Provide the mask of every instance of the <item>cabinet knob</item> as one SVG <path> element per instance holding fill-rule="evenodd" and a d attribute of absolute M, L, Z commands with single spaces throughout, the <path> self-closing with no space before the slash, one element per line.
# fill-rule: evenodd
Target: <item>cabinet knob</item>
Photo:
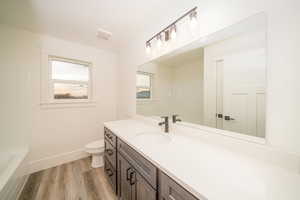
<path fill-rule="evenodd" d="M 113 155 L 113 150 L 109 149 L 106 149 L 106 151 L 109 156 Z"/>
<path fill-rule="evenodd" d="M 107 168 L 106 171 L 109 177 L 111 177 L 113 175 L 113 171 L 109 168 Z"/>
<path fill-rule="evenodd" d="M 128 182 L 130 179 L 129 173 L 132 169 L 130 166 L 126 171 L 126 178 Z"/>

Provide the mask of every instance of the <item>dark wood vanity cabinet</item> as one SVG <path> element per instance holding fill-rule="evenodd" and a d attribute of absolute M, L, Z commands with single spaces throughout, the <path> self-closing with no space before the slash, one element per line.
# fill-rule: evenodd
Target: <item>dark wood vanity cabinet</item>
<path fill-rule="evenodd" d="M 104 135 L 105 141 L 109 141 L 115 148 L 117 143 L 117 138 L 109 129 L 105 128 L 104 129 Z"/>
<path fill-rule="evenodd" d="M 104 155 L 104 171 L 108 180 L 112 187 L 115 193 L 117 193 L 117 159 L 116 161 L 117 156 L 116 143 L 117 140 L 115 135 L 106 128 L 104 130 L 104 138 L 105 138 L 104 142 L 105 146 Z"/>
<path fill-rule="evenodd" d="M 118 153 L 122 155 L 139 173 L 156 191 L 157 187 L 157 169 L 151 162 L 146 159 L 140 154 L 133 149 L 128 145 L 126 143 L 119 139 L 118 142 Z"/>
<path fill-rule="evenodd" d="M 117 170 L 116 165 L 117 167 L 116 159 L 117 155 L 117 151 L 116 148 L 107 141 L 105 139 L 104 143 L 105 141 L 105 150 L 104 154 L 106 159 L 109 160 L 109 161 L 115 170 L 116 168 Z"/>
<path fill-rule="evenodd" d="M 118 189 L 119 187 L 118 194 L 119 200 L 156 200 L 156 192 L 150 185 L 139 173 L 123 156 L 119 154 L 118 157 Z"/>
<path fill-rule="evenodd" d="M 157 194 L 157 193 L 146 181 L 139 173 L 136 173 L 136 183 L 134 184 L 133 191 L 134 197 L 133 195 L 133 200 L 156 200 Z"/>
<path fill-rule="evenodd" d="M 113 190 L 116 194 L 117 190 L 117 172 L 115 168 L 113 168 L 113 167 L 110 163 L 105 157 L 104 160 L 104 170 L 108 181 L 113 189 Z"/>
<path fill-rule="evenodd" d="M 105 143 L 104 164 L 105 162 L 104 170 L 109 182 L 118 196 L 118 200 L 191 200 L 199 200 L 192 195 L 164 173 L 158 170 L 151 162 L 146 159 L 139 153 L 113 134 L 109 129 L 105 128 Z"/>
<path fill-rule="evenodd" d="M 159 200 L 199 200 L 196 198 L 182 187 L 179 185 L 172 179 L 162 172 L 159 172 L 159 183 L 158 181 L 159 189 Z"/>
<path fill-rule="evenodd" d="M 118 183 L 118 192 L 119 200 L 131 200 L 133 195 L 132 194 L 132 188 L 133 188 L 131 184 L 133 176 L 133 170 L 131 166 L 122 156 L 118 155 L 118 163 L 117 161 L 118 169 L 118 177 L 117 175 Z"/>

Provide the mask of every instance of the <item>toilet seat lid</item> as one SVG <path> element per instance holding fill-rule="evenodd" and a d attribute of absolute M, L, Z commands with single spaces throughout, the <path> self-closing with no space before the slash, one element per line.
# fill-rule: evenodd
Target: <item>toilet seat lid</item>
<path fill-rule="evenodd" d="M 104 146 L 104 140 L 98 140 L 93 142 L 92 142 L 86 145 L 86 149 L 87 148 L 91 149 L 100 148 Z"/>

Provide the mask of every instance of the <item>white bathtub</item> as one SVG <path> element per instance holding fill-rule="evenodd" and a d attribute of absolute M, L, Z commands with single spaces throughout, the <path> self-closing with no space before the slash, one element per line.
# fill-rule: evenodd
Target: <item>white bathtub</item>
<path fill-rule="evenodd" d="M 24 160 L 28 152 L 28 148 L 24 148 L 24 149 L 15 150 L 14 152 L 0 152 L 0 193 L 11 178 L 16 175 L 16 171 L 20 166 Z"/>
<path fill-rule="evenodd" d="M 8 167 L 15 157 L 15 155 L 11 153 L 7 153 L 1 152 L 0 155 L 0 174 L 1 176 L 3 172 L 4 173 Z"/>

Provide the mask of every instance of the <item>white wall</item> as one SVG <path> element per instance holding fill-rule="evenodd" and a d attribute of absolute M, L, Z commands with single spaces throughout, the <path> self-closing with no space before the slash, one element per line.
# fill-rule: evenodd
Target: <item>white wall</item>
<path fill-rule="evenodd" d="M 268 57 L 267 88 L 268 96 L 267 94 L 266 131 L 268 144 L 284 150 L 300 154 L 300 138 L 299 134 L 300 128 L 298 121 L 298 115 L 300 108 L 299 104 L 300 100 L 298 78 L 300 62 L 297 55 L 299 51 L 299 47 L 300 40 L 299 36 L 300 32 L 299 22 L 300 14 L 298 11 L 300 6 L 300 2 L 296 0 L 254 0 L 250 1 L 246 0 L 233 0 L 229 2 L 226 0 L 199 1 L 198 8 L 199 29 L 195 36 L 186 36 L 178 40 L 169 50 L 178 48 L 194 40 L 215 32 L 255 14 L 264 11 L 268 16 L 267 41 Z M 158 23 L 158 26 L 153 25 L 153 29 L 140 34 L 140 38 L 130 42 L 126 49 L 122 52 L 120 61 L 122 65 L 119 72 L 121 76 L 119 84 L 119 98 L 123 100 L 118 102 L 118 118 L 125 118 L 135 114 L 135 75 L 136 67 L 149 60 L 146 55 L 145 50 L 145 41 L 165 26 L 169 22 L 173 20 L 173 18 L 164 19 L 162 15 L 162 21 L 167 23 Z M 191 7 L 196 6 L 191 2 Z M 176 6 L 175 2 L 172 6 Z"/>
<path fill-rule="evenodd" d="M 136 104 L 137 106 L 137 114 L 148 116 L 163 116 L 171 114 L 171 105 L 170 103 L 172 99 L 172 77 L 173 75 L 171 67 L 167 66 L 157 63 L 147 63 L 147 64 L 140 66 L 138 70 L 139 71 L 150 73 L 152 74 L 152 92 L 153 92 L 151 100 L 137 100 Z"/>
<path fill-rule="evenodd" d="M 31 107 L 30 70 L 31 66 L 38 64 L 40 62 L 35 58 L 40 55 L 34 51 L 36 43 L 35 43 L 33 35 L 27 32 L 20 33 L 13 29 L 11 29 L 6 26 L 0 25 L 0 89 L 1 93 L 0 98 L 0 179 L 0 199 L 15 199 L 22 186 L 26 178 L 23 174 L 27 173 L 27 168 L 25 162 L 22 162 L 28 151 L 29 147 L 32 116 Z M 15 166 L 17 162 L 23 166 L 20 167 Z"/>
<path fill-rule="evenodd" d="M 178 114 L 183 121 L 199 124 L 203 124 L 203 51 L 202 54 L 199 54 L 199 57 L 192 60 L 187 60 L 186 62 L 177 64 L 172 67 L 173 71 L 173 90 L 172 107 L 171 114 Z"/>
<path fill-rule="evenodd" d="M 29 70 L 32 65 L 38 64 L 38 60 L 31 59 L 39 55 L 34 52 L 34 38 L 31 34 L 27 33 L 20 35 L 15 31 L 4 26 L 0 26 L 0 53 L 0 81 L 1 99 L 0 108 L 1 112 L 0 119 L 1 128 L 0 141 L 0 152 L 13 151 L 20 148 L 28 148 L 29 139 L 28 136 L 30 132 L 30 121 L 31 117 L 30 112 L 30 88 L 28 80 L 29 78 Z M 19 47 L 27 47 L 25 51 Z"/>
<path fill-rule="evenodd" d="M 136 105 L 136 110 L 137 114 L 147 116 L 163 116 L 177 114 L 179 115 L 181 119 L 188 122 L 202 124 L 203 116 L 203 51 L 199 51 L 199 55 L 197 57 L 182 59 L 175 62 L 151 62 L 143 65 L 138 68 L 139 71 L 150 73 L 153 75 L 153 82 L 152 86 L 153 96 L 151 100 L 137 100 Z"/>
<path fill-rule="evenodd" d="M 4 31 L 5 35 L 1 34 L 1 39 L 6 42 L 12 55 L 11 57 L 4 56 L 8 63 L 17 67 L 1 74 L 5 74 L 5 81 L 6 85 L 9 81 L 19 82 L 18 78 L 15 73 L 19 72 L 21 77 L 27 77 L 27 70 L 30 75 L 30 89 L 25 91 L 31 94 L 32 104 L 30 108 L 30 112 L 32 116 L 32 129 L 30 132 L 30 152 L 28 160 L 32 172 L 70 160 L 76 159 L 86 155 L 83 151 L 85 144 L 92 141 L 103 138 L 103 122 L 116 119 L 117 68 L 117 64 L 118 55 L 112 52 L 101 50 L 86 46 L 61 40 L 43 35 L 35 34 L 22 30 L 1 26 L 1 31 Z M 94 102 L 90 104 L 77 107 L 64 107 L 41 106 L 41 84 L 42 52 L 48 51 L 53 55 L 71 58 L 81 60 L 93 61 L 93 90 Z M 14 117 L 19 118 L 18 111 L 11 112 L 11 110 L 7 110 L 8 116 L 14 115 L 7 119 L 7 126 L 15 127 L 17 134 L 23 134 L 24 130 L 18 121 L 12 121 Z M 13 89 L 6 93 L 16 93 L 15 96 L 18 97 L 20 90 Z M 21 120 L 28 120 L 29 115 L 20 115 Z M 26 73 L 21 70 L 26 68 Z M 7 101 L 12 100 L 9 97 Z M 29 138 L 27 133 L 26 138 Z M 16 99 L 21 100 L 21 98 Z"/>
<path fill-rule="evenodd" d="M 117 55 L 111 52 L 99 50 L 93 48 L 72 43 L 45 36 L 41 37 L 41 47 L 42 51 L 46 51 L 56 55 L 86 61 L 92 61 L 93 74 L 92 78 L 93 84 L 93 99 L 94 103 L 89 107 L 61 108 L 44 108 L 40 106 L 40 90 L 41 92 L 39 72 L 40 66 L 34 70 L 35 83 L 34 94 L 35 105 L 34 120 L 30 160 L 33 166 L 33 171 L 35 167 L 40 168 L 40 163 L 44 163 L 49 157 L 49 161 L 56 160 L 60 162 L 64 162 L 64 158 L 68 159 L 72 159 L 82 155 L 82 151 L 85 145 L 92 141 L 103 138 L 103 122 L 116 119 L 116 85 L 117 79 L 116 75 L 117 59 Z M 62 156 L 58 159 L 52 156 Z"/>

